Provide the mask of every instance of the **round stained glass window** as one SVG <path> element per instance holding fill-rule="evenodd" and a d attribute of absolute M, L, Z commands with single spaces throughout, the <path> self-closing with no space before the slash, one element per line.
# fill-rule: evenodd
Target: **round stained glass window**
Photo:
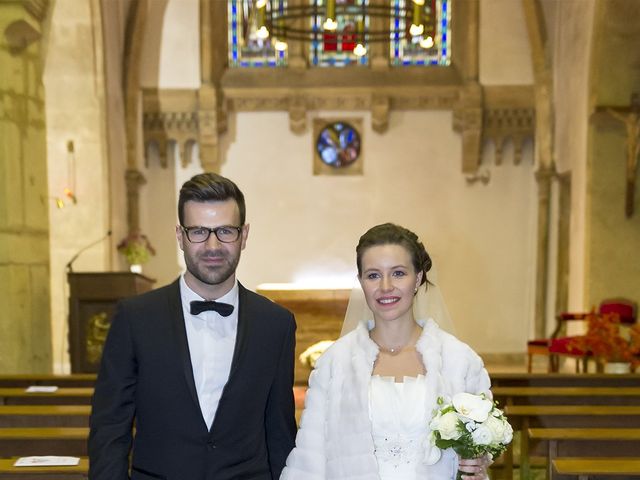
<path fill-rule="evenodd" d="M 323 163 L 335 168 L 341 168 L 346 167 L 354 163 L 359 158 L 361 141 L 359 132 L 351 124 L 344 122 L 335 122 L 328 125 L 321 130 L 316 141 L 316 149 L 319 156 Z"/>

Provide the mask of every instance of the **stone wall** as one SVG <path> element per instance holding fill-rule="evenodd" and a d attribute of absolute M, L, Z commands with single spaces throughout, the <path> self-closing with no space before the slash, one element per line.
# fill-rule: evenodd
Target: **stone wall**
<path fill-rule="evenodd" d="M 49 301 L 49 231 L 46 144 L 45 114 L 44 110 L 45 98 L 42 80 L 42 22 L 47 11 L 36 9 L 28 10 L 26 2 L 1 2 L 0 7 L 0 125 L 0 285 L 3 301 L 0 319 L 0 373 L 45 373 L 51 370 L 51 335 Z"/>

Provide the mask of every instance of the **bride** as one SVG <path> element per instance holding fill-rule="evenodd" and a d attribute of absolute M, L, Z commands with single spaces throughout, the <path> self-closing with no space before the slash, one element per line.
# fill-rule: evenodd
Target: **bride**
<path fill-rule="evenodd" d="M 367 304 L 359 308 L 352 296 L 345 321 L 344 335 L 321 356 L 310 376 L 309 387 L 294 450 L 289 455 L 280 480 L 358 479 L 385 480 L 454 480 L 459 469 L 467 480 L 487 480 L 488 458 L 461 460 L 451 449 L 441 450 L 431 443 L 429 422 L 439 397 L 450 397 L 459 392 L 484 393 L 490 397 L 490 380 L 481 360 L 472 349 L 441 328 L 451 328 L 437 289 L 426 277 L 432 261 L 414 232 L 388 223 L 371 228 L 362 236 L 356 249 L 358 277 Z M 425 304 L 428 313 L 413 312 Z"/>

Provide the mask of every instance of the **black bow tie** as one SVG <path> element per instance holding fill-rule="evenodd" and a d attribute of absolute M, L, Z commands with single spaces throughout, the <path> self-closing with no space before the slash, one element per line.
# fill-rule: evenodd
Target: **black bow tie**
<path fill-rule="evenodd" d="M 190 301 L 190 313 L 193 315 L 197 315 L 205 311 L 210 311 L 212 310 L 218 312 L 221 316 L 225 317 L 230 316 L 234 309 L 234 306 L 229 304 L 220 302 L 212 301 Z"/>

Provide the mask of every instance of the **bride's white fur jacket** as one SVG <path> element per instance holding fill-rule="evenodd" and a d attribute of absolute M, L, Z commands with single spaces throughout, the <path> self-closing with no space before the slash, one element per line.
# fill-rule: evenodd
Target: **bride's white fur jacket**
<path fill-rule="evenodd" d="M 370 339 L 367 326 L 362 322 L 357 328 L 334 343 L 320 358 L 311 374 L 299 431 L 296 438 L 296 446 L 289 456 L 280 480 L 335 480 L 340 479 L 379 480 L 377 461 L 375 457 L 369 409 L 368 390 L 375 360 L 379 352 L 378 346 Z M 432 319 L 421 323 L 423 330 L 416 346 L 424 361 L 427 389 L 426 412 L 437 409 L 437 399 L 441 396 L 449 399 L 456 393 L 462 392 L 490 394 L 490 379 L 481 359 L 468 345 L 442 330 Z M 458 458 L 452 450 L 441 451 L 427 440 L 424 445 L 424 459 L 418 466 L 417 477 L 432 480 L 455 479 Z"/>

